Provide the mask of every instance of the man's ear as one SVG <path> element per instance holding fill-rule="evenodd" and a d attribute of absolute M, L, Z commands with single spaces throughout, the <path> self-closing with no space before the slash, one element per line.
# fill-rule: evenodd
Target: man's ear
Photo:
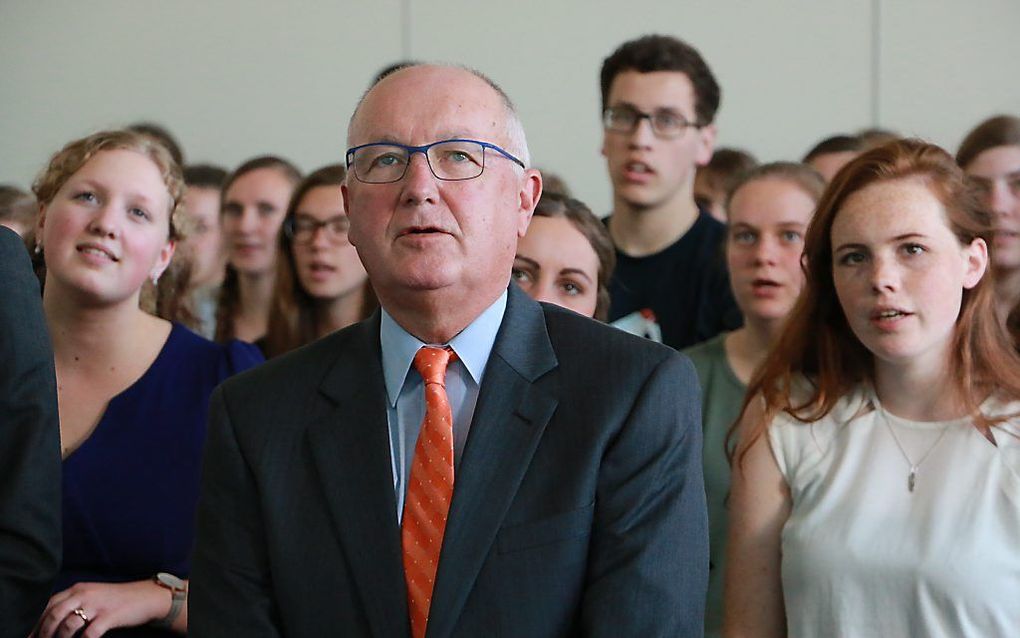
<path fill-rule="evenodd" d="M 717 127 L 713 124 L 708 124 L 697 130 L 698 136 L 698 147 L 695 156 L 695 164 L 698 166 L 706 166 L 711 159 L 714 152 L 717 136 Z"/>
<path fill-rule="evenodd" d="M 540 172 L 536 169 L 526 169 L 521 183 L 518 228 L 518 236 L 523 237 L 526 233 L 533 213 L 541 196 L 542 190 L 542 177 Z"/>
<path fill-rule="evenodd" d="M 353 219 L 350 213 L 351 209 L 349 203 L 349 191 L 345 180 L 341 185 L 341 198 L 344 211 L 351 223 L 351 228 L 353 231 Z M 353 246 L 357 246 L 356 232 L 348 232 L 348 239 Z"/>

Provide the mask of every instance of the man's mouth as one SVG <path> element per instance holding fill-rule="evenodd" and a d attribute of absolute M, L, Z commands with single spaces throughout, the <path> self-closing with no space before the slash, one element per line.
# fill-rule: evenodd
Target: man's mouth
<path fill-rule="evenodd" d="M 442 229 L 436 227 L 426 226 L 416 226 L 414 227 L 410 227 L 405 229 L 400 232 L 399 236 L 428 235 L 428 234 L 445 233 Z"/>
<path fill-rule="evenodd" d="M 629 173 L 642 174 L 652 174 L 655 172 L 648 164 L 638 161 L 632 161 L 624 165 L 624 169 Z"/>

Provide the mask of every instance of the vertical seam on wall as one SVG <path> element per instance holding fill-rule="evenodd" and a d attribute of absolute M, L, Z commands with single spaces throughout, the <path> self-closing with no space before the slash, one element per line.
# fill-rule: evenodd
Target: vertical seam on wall
<path fill-rule="evenodd" d="M 870 114 L 872 127 L 881 127 L 881 40 L 882 36 L 881 29 L 881 0 L 872 0 L 871 7 L 871 88 L 871 95 Z"/>
<path fill-rule="evenodd" d="M 401 60 L 410 60 L 412 57 L 411 9 L 411 0 L 401 0 Z"/>

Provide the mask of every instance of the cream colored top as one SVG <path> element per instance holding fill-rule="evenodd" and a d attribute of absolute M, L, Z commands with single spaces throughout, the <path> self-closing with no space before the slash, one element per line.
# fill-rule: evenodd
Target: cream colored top
<path fill-rule="evenodd" d="M 837 637 L 1020 636 L 1020 419 L 1014 418 L 993 431 L 995 446 L 971 425 L 971 419 L 932 423 L 913 422 L 885 413 L 870 390 L 862 389 L 841 400 L 829 415 L 815 424 L 801 423 L 784 414 L 776 418 L 768 431 L 772 450 L 792 493 L 792 511 L 782 533 L 782 581 L 789 635 Z M 931 450 L 917 470 L 914 492 L 907 490 L 910 465 L 895 442 L 891 429 L 914 464 Z M 990 399 L 982 408 L 987 415 L 1020 412 L 1020 403 L 1005 405 Z"/>

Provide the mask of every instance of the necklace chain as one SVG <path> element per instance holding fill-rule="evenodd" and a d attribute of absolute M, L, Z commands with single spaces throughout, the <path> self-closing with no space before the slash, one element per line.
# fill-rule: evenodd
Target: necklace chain
<path fill-rule="evenodd" d="M 913 493 L 915 486 L 917 473 L 920 467 L 941 441 L 944 437 L 952 423 L 948 423 L 942 427 L 938 436 L 917 462 L 912 461 L 895 432 L 886 412 L 877 398 L 874 403 L 878 405 L 878 410 L 899 451 L 909 466 L 909 471 L 907 479 L 908 492 Z"/>

